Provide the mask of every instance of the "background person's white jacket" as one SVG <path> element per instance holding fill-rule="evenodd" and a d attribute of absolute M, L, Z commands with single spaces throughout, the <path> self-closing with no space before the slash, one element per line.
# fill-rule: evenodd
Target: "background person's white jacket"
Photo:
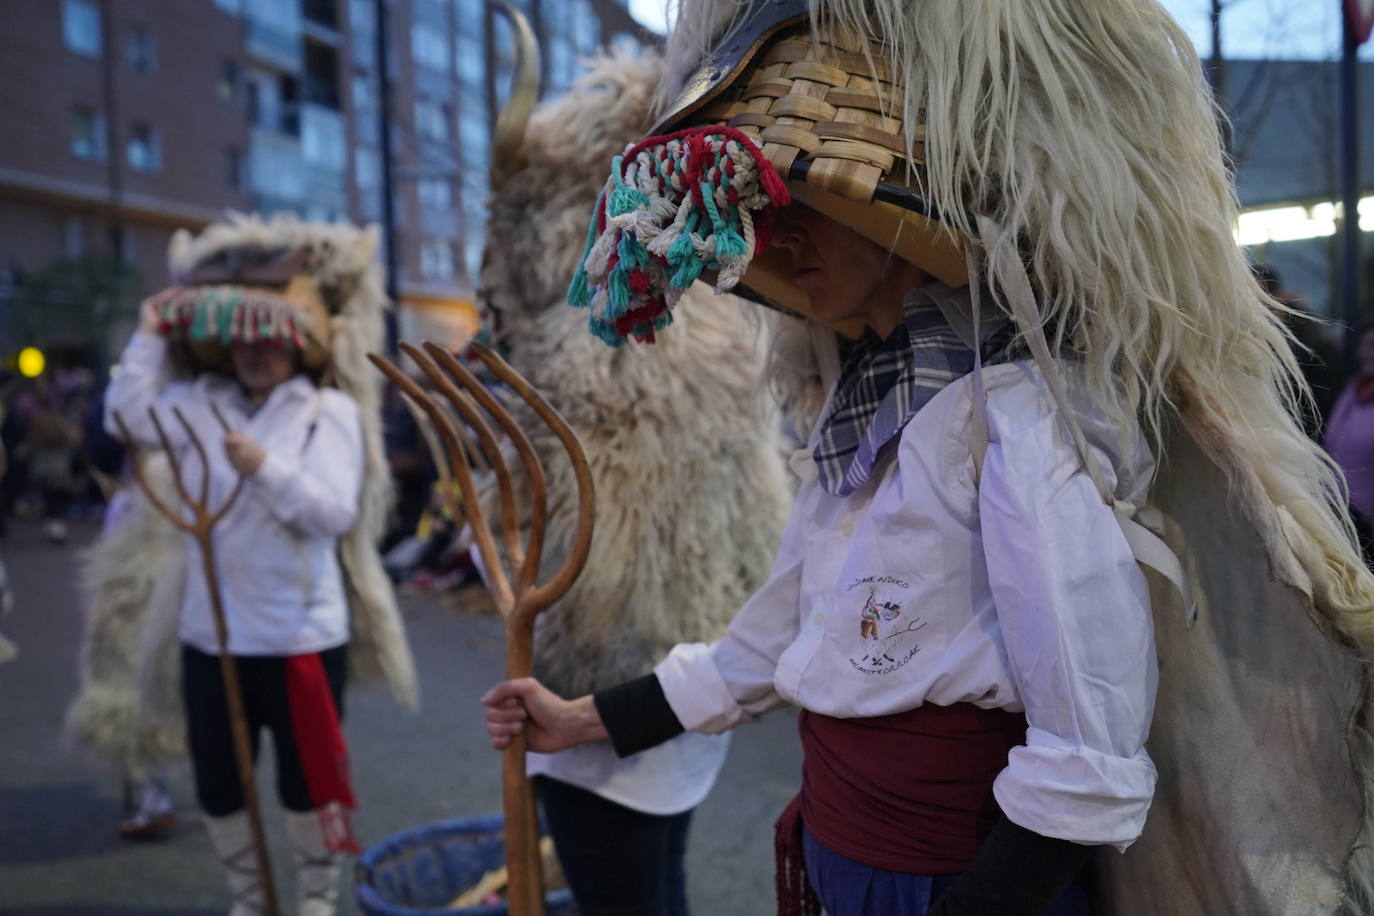
<path fill-rule="evenodd" d="M 279 385 L 251 415 L 240 387 L 234 380 L 205 373 L 192 382 L 170 381 L 166 340 L 160 336 L 138 333 L 130 340 L 106 395 L 106 428 L 118 435 L 113 413 L 117 410 L 141 447 L 158 447 L 159 441 L 147 410 L 155 407 L 181 464 L 188 491 L 198 496 L 203 465 L 172 410 L 178 408 L 203 442 L 209 460 L 211 506 L 223 505 L 238 477 L 224 454 L 222 430 L 209 405 L 215 404 L 233 429 L 257 441 L 268 455 L 262 466 L 247 482 L 237 502 L 215 529 L 215 549 L 229 632 L 229 652 L 238 655 L 292 655 L 321 651 L 347 642 L 349 631 L 346 593 L 337 556 L 338 540 L 355 522 L 363 471 L 362 437 L 357 404 L 338 390 L 317 388 L 309 379 L 299 375 Z M 199 549 L 187 548 L 186 589 L 181 604 L 179 635 L 183 641 L 208 654 L 219 651 Z"/>

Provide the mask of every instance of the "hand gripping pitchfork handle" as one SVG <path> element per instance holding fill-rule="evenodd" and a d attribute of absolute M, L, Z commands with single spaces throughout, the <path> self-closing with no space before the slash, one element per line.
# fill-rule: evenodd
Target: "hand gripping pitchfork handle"
<path fill-rule="evenodd" d="M 474 342 L 470 347 L 492 373 L 526 403 L 559 440 L 570 459 L 578 490 L 578 514 L 571 549 L 561 568 L 544 584 L 537 583 L 548 515 L 545 475 L 531 442 L 512 416 L 462 364 L 443 348 L 428 342 L 423 349 L 402 343 L 401 347 L 474 433 L 497 481 L 504 559 L 480 506 L 459 430 L 451 414 L 430 393 L 381 356 L 369 355 L 372 362 L 428 415 L 443 442 L 460 495 L 452 507 L 456 519 L 468 518 L 486 571 L 490 591 L 505 624 L 507 678 L 527 677 L 532 673 L 533 631 L 535 617 L 567 592 L 586 563 L 594 524 L 594 496 L 589 464 L 573 430 L 521 375 L 490 349 Z M 508 905 L 511 916 L 542 916 L 544 908 L 536 813 L 531 786 L 525 772 L 526 739 L 522 733 L 503 753 L 502 774 L 507 867 L 510 878 Z M 512 442 L 529 482 L 531 518 L 528 540 L 520 543 L 514 483 L 487 415 Z"/>
<path fill-rule="evenodd" d="M 209 507 L 210 470 L 206 449 L 194 429 L 179 409 L 174 407 L 173 412 L 201 460 L 203 473 L 198 498 L 193 498 L 186 487 L 178 457 L 155 409 L 149 408 L 149 416 L 170 464 L 174 483 L 182 504 L 191 510 L 190 520 L 164 502 L 147 481 L 137 459 L 137 445 L 118 410 L 112 414 L 129 451 L 134 478 L 155 509 L 177 528 L 191 535 L 199 548 L 219 646 L 219 662 L 227 703 L 235 756 L 246 807 L 249 815 L 256 860 L 263 891 L 266 916 L 280 916 L 256 788 L 251 748 L 236 667 L 228 650 L 228 633 L 213 546 L 213 528 L 231 509 L 243 489 L 245 478 L 241 473 L 227 500 L 217 511 Z M 225 434 L 231 431 L 218 407 L 212 404 L 211 409 Z"/>

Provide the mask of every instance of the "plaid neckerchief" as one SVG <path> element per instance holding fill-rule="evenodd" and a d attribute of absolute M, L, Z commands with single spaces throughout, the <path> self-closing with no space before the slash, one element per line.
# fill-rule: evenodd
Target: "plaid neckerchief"
<path fill-rule="evenodd" d="M 867 328 L 843 366 L 829 413 L 825 416 L 813 453 L 822 487 L 833 496 L 846 497 L 864 485 L 888 445 L 896 438 L 912 417 L 945 386 L 973 370 L 974 354 L 947 323 L 936 299 L 968 299 L 968 289 L 956 290 L 934 281 L 904 297 L 904 320 L 885 340 Z"/>

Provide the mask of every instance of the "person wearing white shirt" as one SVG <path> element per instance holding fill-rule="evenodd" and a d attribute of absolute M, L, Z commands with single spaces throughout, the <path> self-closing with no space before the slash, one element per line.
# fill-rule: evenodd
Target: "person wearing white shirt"
<path fill-rule="evenodd" d="M 822 324 L 861 318 L 868 329 L 848 359 L 811 440 L 811 460 L 798 463 L 804 479 L 770 579 L 740 610 L 726 635 L 711 645 L 679 645 L 645 679 L 566 701 L 529 679 L 503 682 L 483 696 L 492 743 L 498 749 L 523 730 L 536 752 L 607 739 L 625 756 L 686 730 L 719 733 L 790 701 L 800 707 L 805 766 L 801 795 L 783 832 L 801 828 L 807 876 L 828 913 L 1086 913 L 1086 897 L 1075 880 L 1093 845 L 1126 847 L 1141 834 L 1156 774 L 1143 746 L 1152 716 L 1156 671 L 1148 587 L 1116 519 L 1087 475 L 1036 366 L 1006 353 L 983 373 L 991 441 L 979 474 L 968 435 L 974 408 L 971 349 L 959 343 L 943 316 L 952 300 L 968 299 L 835 221 L 796 203 L 780 213 L 774 242 L 790 253 L 795 277 Z M 1123 430 L 1085 409 L 1077 418 L 1119 499 L 1141 498 L 1153 464 L 1139 429 Z"/>
<path fill-rule="evenodd" d="M 336 733 L 345 679 L 349 618 L 346 590 L 337 555 L 339 540 L 355 523 L 363 479 L 364 455 L 358 405 L 342 391 L 320 387 L 306 372 L 301 349 L 276 340 L 236 341 L 229 348 L 233 377 L 205 371 L 192 380 L 174 379 L 164 317 L 150 299 L 106 395 L 106 426 L 115 434 L 125 428 L 141 447 L 161 446 L 150 412 L 157 413 L 190 490 L 207 474 L 209 505 L 224 506 L 242 476 L 244 490 L 213 531 L 219 584 L 228 631 L 228 651 L 236 662 L 254 751 L 263 728 L 272 732 L 280 797 L 294 832 L 322 829 L 315 809 L 321 805 L 307 758 L 314 752 L 297 738 L 303 725 L 318 736 L 321 720 Z M 257 912 L 261 890 L 254 869 L 235 868 L 230 857 L 246 850 L 247 825 L 218 660 L 220 650 L 201 553 L 191 546 L 185 552 L 185 585 L 180 606 L 183 690 L 198 799 L 229 876 L 237 913 Z M 332 870 L 329 887 L 316 902 L 303 901 L 301 913 L 333 913 Z M 302 683 L 334 701 L 301 705 Z M 176 415 L 182 416 L 205 447 L 204 463 Z"/>

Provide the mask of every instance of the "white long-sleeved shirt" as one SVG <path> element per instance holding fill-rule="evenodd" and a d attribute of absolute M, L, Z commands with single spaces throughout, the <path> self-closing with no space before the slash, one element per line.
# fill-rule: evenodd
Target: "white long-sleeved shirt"
<path fill-rule="evenodd" d="M 217 405 L 231 428 L 257 441 L 267 453 L 264 463 L 246 482 L 237 502 L 214 529 L 214 545 L 229 636 L 229 652 L 238 655 L 285 655 L 315 652 L 341 645 L 348 640 L 348 608 L 336 547 L 355 521 L 363 473 L 363 446 L 358 407 L 338 390 L 317 388 L 309 379 L 299 375 L 277 386 L 258 409 L 250 413 L 240 387 L 231 380 L 205 373 L 191 382 L 170 381 L 166 342 L 161 336 L 137 333 L 127 346 L 107 393 L 105 426 L 118 435 L 113 413 L 117 410 L 139 445 L 158 448 L 160 442 L 147 410 L 155 408 L 179 461 L 188 491 L 198 496 L 203 464 L 173 411 L 179 409 L 205 447 L 210 474 L 209 503 L 214 508 L 224 504 L 238 479 L 224 452 L 222 429 L 210 408 Z M 183 641 L 206 653 L 220 652 L 200 552 L 188 542 L 186 587 L 181 607 L 179 634 Z"/>
<path fill-rule="evenodd" d="M 969 375 L 944 388 L 905 426 L 893 457 L 861 489 L 845 498 L 833 497 L 811 480 L 800 489 L 772 574 L 716 643 L 680 645 L 655 669 L 667 699 L 684 727 L 713 734 L 786 702 L 834 717 L 871 717 L 906 711 L 924 703 L 965 703 L 1025 712 L 1029 730 L 994 783 L 995 798 L 1011 821 L 1047 837 L 1124 848 L 1140 836 L 1157 776 L 1145 748 L 1158 676 L 1147 586 L 1115 517 L 1085 472 L 1042 378 L 1031 363 L 1013 363 L 985 369 L 990 445 L 977 483 L 969 442 L 973 385 Z M 1141 503 L 1154 463 L 1140 431 L 1123 432 L 1092 411 L 1080 377 L 1070 372 L 1072 401 L 1093 453 L 1118 499 Z"/>

